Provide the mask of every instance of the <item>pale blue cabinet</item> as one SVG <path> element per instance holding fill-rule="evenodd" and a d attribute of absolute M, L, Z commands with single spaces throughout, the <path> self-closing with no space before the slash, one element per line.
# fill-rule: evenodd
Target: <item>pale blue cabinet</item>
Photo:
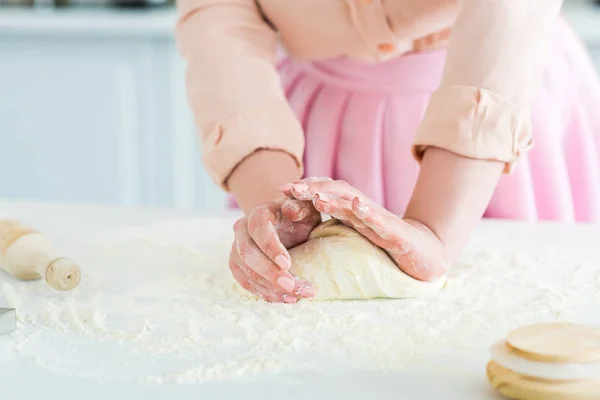
<path fill-rule="evenodd" d="M 222 208 L 225 197 L 208 178 L 200 163 L 198 141 L 185 97 L 184 82 L 184 65 L 176 50 L 172 32 L 116 32 L 108 26 L 104 31 L 82 28 L 81 32 L 62 32 L 57 25 L 54 30 L 13 30 L 7 33 L 0 30 L 0 198 L 68 202 L 90 202 L 107 204 L 209 209 Z"/>

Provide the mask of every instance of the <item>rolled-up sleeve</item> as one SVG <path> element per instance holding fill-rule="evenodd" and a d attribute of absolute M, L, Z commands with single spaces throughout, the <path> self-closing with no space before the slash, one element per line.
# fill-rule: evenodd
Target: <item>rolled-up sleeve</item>
<path fill-rule="evenodd" d="M 530 107 L 534 91 L 540 82 L 549 29 L 559 12 L 563 0 L 463 0 L 450 39 L 446 63 L 440 86 L 432 95 L 414 142 L 413 153 L 419 162 L 428 146 L 440 147 L 469 158 L 499 161 L 505 163 L 505 172 L 509 172 L 517 159 L 533 146 L 530 117 Z"/>
<path fill-rule="evenodd" d="M 179 18 L 177 28 L 177 38 L 180 51 L 187 63 L 186 81 L 188 101 L 192 109 L 197 127 L 200 133 L 203 162 L 213 180 L 227 190 L 225 183 L 233 170 L 243 159 L 259 149 L 271 149 L 287 152 L 295 159 L 301 174 L 304 139 L 301 126 L 286 101 L 275 66 L 277 45 L 277 34 L 265 23 L 254 1 L 250 0 L 178 0 Z"/>

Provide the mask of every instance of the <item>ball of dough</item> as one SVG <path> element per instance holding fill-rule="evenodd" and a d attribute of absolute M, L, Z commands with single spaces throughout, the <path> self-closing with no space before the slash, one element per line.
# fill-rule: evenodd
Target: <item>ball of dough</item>
<path fill-rule="evenodd" d="M 306 280 L 314 285 L 317 291 L 313 300 L 322 300 L 390 298 L 409 298 L 433 294 L 445 285 L 445 277 L 432 282 L 427 282 L 416 280 L 400 270 L 386 252 L 353 229 L 346 226 L 336 219 L 331 219 L 316 227 L 311 233 L 307 242 L 290 250 L 292 261 L 291 273 Z"/>

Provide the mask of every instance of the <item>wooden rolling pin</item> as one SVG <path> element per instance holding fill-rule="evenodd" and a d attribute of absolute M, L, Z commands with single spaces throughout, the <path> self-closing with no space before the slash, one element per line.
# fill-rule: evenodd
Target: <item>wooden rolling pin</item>
<path fill-rule="evenodd" d="M 43 277 L 51 288 L 62 291 L 74 289 L 80 283 L 80 269 L 71 259 L 56 256 L 51 240 L 44 235 L 16 220 L 0 219 L 0 268 L 21 280 L 37 280 Z"/>

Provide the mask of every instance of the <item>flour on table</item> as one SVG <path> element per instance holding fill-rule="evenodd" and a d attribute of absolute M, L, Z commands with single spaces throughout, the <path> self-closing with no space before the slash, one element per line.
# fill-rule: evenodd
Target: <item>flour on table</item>
<path fill-rule="evenodd" d="M 82 282 L 76 290 L 65 293 L 53 291 L 41 282 L 20 282 L 0 273 L 0 302 L 18 309 L 18 327 L 13 336 L 16 350 L 40 366 L 56 373 L 109 381 L 137 381 L 158 384 L 258 378 L 264 374 L 309 369 L 329 373 L 357 370 L 397 371 L 422 368 L 443 367 L 435 360 L 438 355 L 456 352 L 485 351 L 512 328 L 539 321 L 571 321 L 577 319 L 586 307 L 600 304 L 600 270 L 596 245 L 586 252 L 555 249 L 525 253 L 497 247 L 498 238 L 488 232 L 475 240 L 461 261 L 450 270 L 447 286 L 435 296 L 420 299 L 318 302 L 301 302 L 295 305 L 266 303 L 242 291 L 230 276 L 227 261 L 231 240 L 230 226 L 219 220 L 165 221 L 87 237 L 71 238 L 69 255 L 82 266 Z"/>

